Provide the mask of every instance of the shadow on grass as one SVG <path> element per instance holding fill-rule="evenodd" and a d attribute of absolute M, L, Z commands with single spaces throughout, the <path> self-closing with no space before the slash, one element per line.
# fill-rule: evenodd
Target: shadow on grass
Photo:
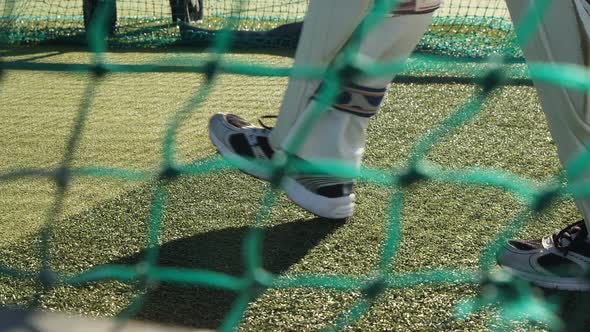
<path fill-rule="evenodd" d="M 558 314 L 563 324 L 563 331 L 571 332 L 590 331 L 590 317 L 589 313 L 590 307 L 590 292 L 575 291 L 543 290 L 544 295 L 549 299 L 556 299 L 559 304 Z"/>
<path fill-rule="evenodd" d="M 136 318 L 164 323 L 185 325 L 202 328 L 216 328 L 230 309 L 236 294 L 230 291 L 170 283 L 162 283 L 148 293 L 147 299 Z M 238 276 L 244 273 L 242 250 L 243 241 L 250 228 L 245 226 L 212 231 L 168 242 L 160 247 L 159 265 L 197 269 L 206 269 Z M 268 271 L 278 274 L 285 271 L 302 258 L 323 239 L 343 225 L 343 222 L 321 219 L 301 220 L 275 226 L 264 228 L 263 255 L 263 265 Z M 112 262 L 118 264 L 134 264 L 140 262 L 145 252 L 141 252 Z"/>
<path fill-rule="evenodd" d="M 31 61 L 57 55 L 74 52 L 90 52 L 87 46 L 83 45 L 70 44 L 61 42 L 45 42 L 30 46 L 13 46 L 0 48 L 0 56 L 6 57 L 15 56 L 24 56 L 29 55 L 34 56 L 28 59 L 23 59 L 20 61 Z M 155 54 L 168 53 L 186 53 L 190 54 L 208 51 L 207 46 L 201 45 L 192 45 L 185 43 L 179 43 L 174 45 L 170 45 L 166 47 L 154 48 L 155 47 L 111 48 L 107 51 L 110 53 L 151 53 Z M 234 48 L 230 50 L 232 54 L 244 54 L 267 55 L 286 57 L 293 57 L 294 53 L 292 49 L 267 48 L 255 48 L 251 49 L 241 48 Z M 36 59 L 35 54 L 53 52 L 55 54 L 45 55 Z"/>

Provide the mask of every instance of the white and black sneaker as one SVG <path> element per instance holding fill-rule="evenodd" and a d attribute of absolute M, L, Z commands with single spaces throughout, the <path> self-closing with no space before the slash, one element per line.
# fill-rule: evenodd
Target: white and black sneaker
<path fill-rule="evenodd" d="M 211 140 L 221 155 L 227 158 L 239 158 L 248 163 L 239 163 L 240 170 L 248 174 L 263 180 L 270 180 L 272 173 L 269 168 L 262 167 L 261 163 L 268 162 L 272 159 L 274 152 L 268 141 L 268 137 L 270 134 L 270 129 L 255 126 L 239 116 L 232 114 L 226 114 L 218 113 L 211 118 L 209 124 L 209 135 Z"/>
<path fill-rule="evenodd" d="M 266 162 L 270 162 L 275 154 L 268 140 L 271 129 L 256 126 L 244 119 L 234 114 L 216 114 L 209 120 L 209 136 L 219 152 L 226 158 L 245 161 L 237 164 L 240 170 L 248 174 L 263 180 L 270 180 L 273 174 L 270 167 L 261 167 Z M 352 192 L 353 180 L 339 178 L 325 174 L 308 174 L 294 175 L 290 174 L 282 179 L 280 186 L 291 200 L 304 209 L 318 216 L 333 219 L 343 219 L 351 216 L 354 208 L 354 196 Z"/>
<path fill-rule="evenodd" d="M 562 230 L 538 240 L 509 240 L 497 255 L 498 264 L 504 269 L 516 276 L 528 281 L 542 288 L 555 289 L 571 291 L 590 291 L 590 242 L 588 238 L 588 233 L 584 219 L 568 226 Z"/>

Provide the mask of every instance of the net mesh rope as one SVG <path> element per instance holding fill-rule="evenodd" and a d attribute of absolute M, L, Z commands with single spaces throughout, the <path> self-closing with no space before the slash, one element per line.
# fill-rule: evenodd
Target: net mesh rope
<path fill-rule="evenodd" d="M 229 24 L 235 24 L 233 28 L 240 31 L 265 31 L 287 23 L 301 21 L 305 14 L 308 0 L 253 0 L 203 1 L 204 18 L 192 25 L 207 30 L 183 35 L 172 20 L 170 1 L 158 0 L 116 0 L 117 28 L 110 41 L 111 45 L 122 47 L 154 47 L 180 43 L 196 45 L 210 42 L 215 35 L 215 31 Z M 513 29 L 503 0 L 447 0 L 435 15 L 432 26 L 418 46 L 420 50 L 441 55 L 463 56 L 481 58 L 491 54 L 500 47 L 504 47 L 511 57 L 522 57 L 519 48 L 507 49 L 513 38 Z M 83 0 L 46 1 L 42 0 L 0 0 L 0 41 L 11 44 L 17 44 L 52 41 L 84 43 Z M 296 47 L 296 36 L 288 36 L 275 40 L 268 36 L 242 42 L 248 47 L 260 46 L 265 47 Z M 102 0 L 86 0 L 91 3 Z M 290 38 L 292 42 L 281 40 Z"/>
<path fill-rule="evenodd" d="M 304 287 L 317 287 L 342 291 L 360 292 L 362 296 L 339 316 L 328 330 L 339 330 L 348 326 L 365 314 L 377 298 L 389 289 L 409 287 L 424 284 L 483 284 L 496 290 L 464 302 L 458 308 L 459 315 L 464 315 L 499 301 L 500 317 L 510 319 L 522 317 L 556 327 L 559 321 L 548 304 L 533 296 L 529 286 L 513 279 L 491 273 L 497 251 L 505 240 L 510 238 L 534 215 L 542 212 L 552 201 L 564 197 L 582 197 L 590 195 L 590 184 L 579 178 L 590 163 L 590 150 L 572 159 L 565 169 L 540 187 L 510 172 L 485 169 L 447 169 L 426 161 L 425 157 L 439 140 L 477 115 L 483 102 L 492 92 L 506 83 L 503 67 L 506 58 L 496 56 L 489 59 L 489 69 L 473 81 L 480 85 L 459 109 L 414 143 L 406 168 L 387 170 L 364 168 L 359 173 L 340 163 L 307 163 L 299 166 L 296 159 L 287 158 L 266 163 L 257 162 L 255 166 L 269 168 L 275 175 L 264 196 L 253 227 L 243 243 L 244 275 L 233 276 L 208 270 L 194 270 L 158 266 L 159 240 L 169 185 L 180 176 L 199 176 L 245 165 L 251 161 L 209 158 L 193 163 L 179 163 L 176 158 L 175 141 L 178 129 L 191 112 L 198 111 L 200 102 L 206 99 L 219 73 L 264 76 L 289 76 L 324 80 L 316 108 L 307 113 L 306 123 L 286 144 L 288 152 L 296 152 L 306 132 L 337 96 L 344 79 L 351 73 L 358 72 L 368 75 L 399 72 L 405 67 L 399 62 L 379 63 L 356 62 L 355 54 L 362 36 L 379 22 L 398 1 L 380 0 L 373 7 L 336 60 L 327 68 L 253 66 L 223 60 L 230 42 L 232 26 L 217 35 L 206 60 L 192 66 L 150 65 L 114 65 L 103 62 L 102 55 L 107 46 L 105 25 L 95 23 L 90 32 L 89 45 L 94 54 L 93 64 L 39 63 L 23 61 L 0 61 L 0 73 L 12 70 L 87 71 L 92 77 L 86 87 L 77 117 L 68 139 L 61 163 L 54 169 L 21 169 L 0 173 L 0 181 L 11 181 L 31 177 L 45 177 L 54 181 L 56 193 L 39 241 L 38 253 L 42 263 L 39 270 L 23 270 L 0 265 L 0 276 L 38 281 L 37 299 L 59 285 L 77 286 L 111 279 L 137 286 L 137 296 L 122 314 L 123 318 L 129 318 L 140 309 L 146 295 L 145 289 L 153 282 L 169 282 L 217 288 L 235 292 L 238 296 L 219 329 L 229 331 L 238 327 L 250 302 L 261 289 Z M 298 172 L 325 172 L 344 177 L 357 176 L 365 182 L 394 189 L 389 201 L 389 209 L 380 261 L 370 276 L 311 274 L 274 275 L 262 268 L 262 243 L 263 231 L 261 226 L 275 204 L 278 182 L 296 168 Z M 479 260 L 479 268 L 474 270 L 435 270 L 407 273 L 396 273 L 391 270 L 401 239 L 402 209 L 408 188 L 416 182 L 434 181 L 499 188 L 521 198 L 523 205 L 520 213 L 510 221 L 498 237 L 483 250 Z M 73 167 L 72 161 L 84 131 L 85 122 L 98 84 L 106 76 L 127 72 L 192 72 L 205 73 L 205 82 L 171 118 L 162 141 L 162 168 L 156 171 L 98 167 Z M 151 198 L 146 255 L 141 263 L 134 265 L 102 265 L 74 274 L 64 274 L 51 270 L 52 257 L 50 253 L 52 228 L 63 210 L 65 196 L 73 179 L 82 176 L 105 177 L 128 180 L 159 180 Z M 590 88 L 588 77 L 584 69 L 561 65 L 530 64 L 530 74 L 533 79 L 584 91 Z M 519 27 L 523 42 L 529 39 L 550 4 L 551 0 L 538 0 L 528 11 Z M 438 66 L 453 59 L 433 58 L 422 66 Z M 104 21 L 107 16 L 105 6 L 98 14 L 97 22 Z"/>

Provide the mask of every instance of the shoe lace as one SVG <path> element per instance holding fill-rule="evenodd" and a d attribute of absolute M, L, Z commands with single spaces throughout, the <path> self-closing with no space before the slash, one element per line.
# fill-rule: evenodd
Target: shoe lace
<path fill-rule="evenodd" d="M 583 241 L 587 236 L 588 232 L 584 221 L 583 219 L 579 221 L 569 225 L 563 229 L 551 235 L 553 242 L 554 246 L 558 249 L 567 251 L 571 247 L 580 241 Z"/>
<path fill-rule="evenodd" d="M 239 116 L 230 113 L 226 115 L 226 118 L 229 123 L 239 128 L 248 126 L 252 125 L 250 123 Z"/>
<path fill-rule="evenodd" d="M 271 130 L 275 127 L 266 125 L 264 121 L 262 120 L 271 119 L 275 119 L 279 117 L 275 115 L 263 115 L 258 118 L 258 122 L 264 129 Z"/>

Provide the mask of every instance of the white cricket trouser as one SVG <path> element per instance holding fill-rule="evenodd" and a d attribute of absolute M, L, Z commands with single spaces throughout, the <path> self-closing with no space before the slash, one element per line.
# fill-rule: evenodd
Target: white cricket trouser
<path fill-rule="evenodd" d="M 537 29 L 532 39 L 527 42 L 523 49 L 527 62 L 563 63 L 588 66 L 590 45 L 589 40 L 590 16 L 586 10 L 590 10 L 590 5 L 584 0 L 553 0 L 551 5 Z M 557 146 L 559 158 L 564 165 L 579 153 L 588 149 L 590 141 L 590 113 L 588 96 L 582 92 L 571 90 L 555 85 L 538 82 L 534 82 L 552 135 Z M 521 18 L 530 4 L 530 0 L 506 0 L 514 24 L 519 24 Z M 582 213 L 586 221 L 586 225 L 590 230 L 590 198 L 578 198 L 575 203 Z M 590 180 L 590 166 L 580 178 Z"/>
<path fill-rule="evenodd" d="M 343 89 L 341 97 L 334 105 L 324 112 L 305 138 L 296 155 L 307 160 L 335 160 L 359 167 L 366 140 L 366 130 L 369 119 L 378 109 L 387 87 L 394 75 L 389 72 L 380 77 L 357 77 Z M 295 59 L 295 66 L 305 65 L 326 66 L 332 62 L 373 4 L 373 0 L 312 0 L 309 5 Z M 405 60 L 411 53 L 431 22 L 432 12 L 420 14 L 404 15 L 389 15 L 361 41 L 360 53 L 366 58 L 377 61 L 384 61 L 396 59 Z M 315 102 L 313 98 L 321 82 L 312 80 L 290 79 L 277 122 L 270 136 L 270 143 L 276 149 L 281 149 L 289 134 L 296 132 L 301 114 L 313 106 Z M 420 8 L 436 8 L 440 0 L 406 0 L 406 9 L 413 6 L 423 6 Z"/>

